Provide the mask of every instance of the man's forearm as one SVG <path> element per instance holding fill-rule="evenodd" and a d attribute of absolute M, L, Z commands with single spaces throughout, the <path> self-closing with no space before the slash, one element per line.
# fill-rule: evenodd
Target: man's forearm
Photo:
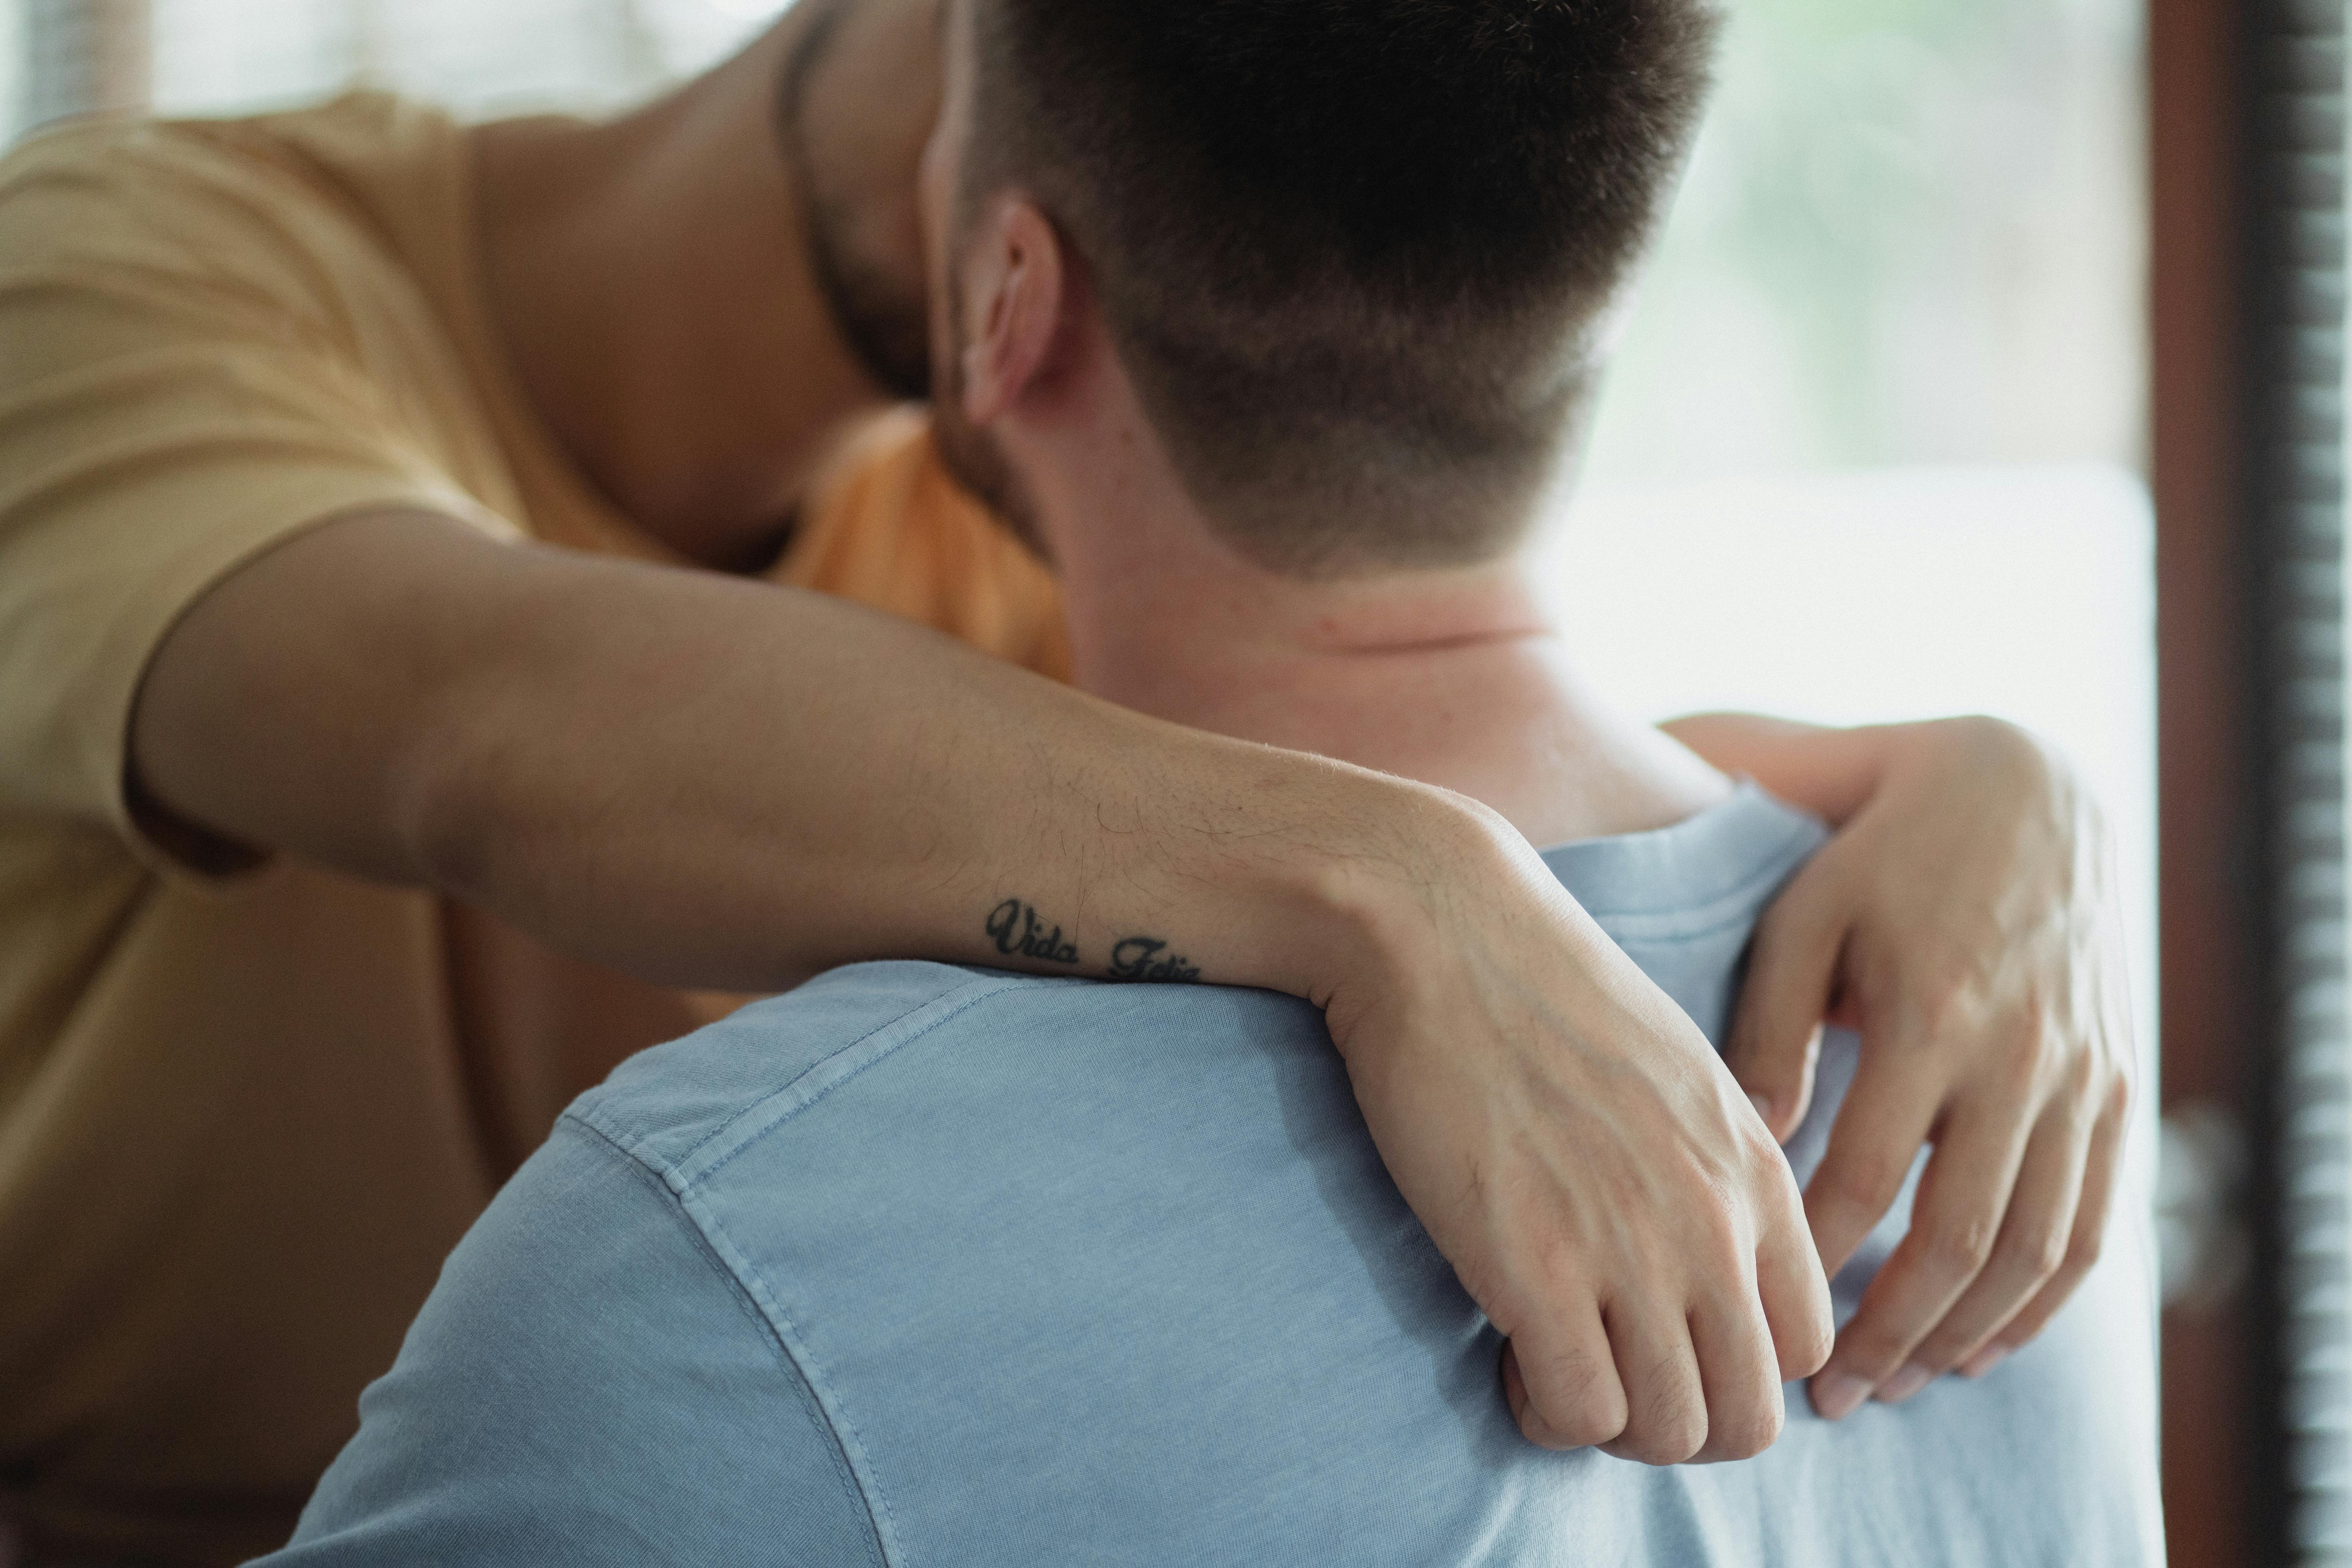
<path fill-rule="evenodd" d="M 1213 979 L 1307 991 L 1303 951 L 1359 939 L 1347 879 L 1380 875 L 1381 825 L 1479 853 L 1482 825 L 1452 796 L 1318 759 L 1201 734 L 1112 707 L 853 605 L 761 584 L 491 544 L 429 517 L 384 517 L 333 523 L 247 567 L 197 606 L 160 653 L 141 701 L 134 756 L 145 788 L 174 813 L 226 837 L 464 897 L 583 955 L 679 984 L 763 990 L 841 961 L 914 954 L 1084 975 Z"/>
<path fill-rule="evenodd" d="M 440 807 L 422 841 L 430 879 L 586 953 L 674 983 L 769 987 L 839 962 L 909 954 L 1092 976 L 1213 980 L 1302 989 L 1295 937 L 1311 927 L 1338 941 L 1328 885 L 1345 845 L 1410 798 L 1407 788 L 1354 769 L 1193 732 L 1129 712 L 979 656 L 950 640 L 821 596 L 679 574 L 649 574 L 571 564 L 516 584 L 499 656 L 466 689 L 456 727 L 457 771 L 434 792 Z"/>

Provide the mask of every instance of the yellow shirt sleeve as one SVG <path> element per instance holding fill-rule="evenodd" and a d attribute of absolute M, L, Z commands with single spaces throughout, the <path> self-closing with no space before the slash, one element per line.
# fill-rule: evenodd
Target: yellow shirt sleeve
<path fill-rule="evenodd" d="M 173 864 L 134 827 L 123 791 L 131 706 L 148 659 L 182 611 L 236 565 L 303 528 L 360 509 L 423 508 L 509 536 L 514 525 L 458 484 L 432 427 L 403 396 L 442 371 L 415 362 L 412 340 L 429 335 L 412 284 L 329 194 L 160 124 L 113 124 L 74 129 L 34 141 L 0 163 L 0 816 L 110 827 L 152 863 Z"/>

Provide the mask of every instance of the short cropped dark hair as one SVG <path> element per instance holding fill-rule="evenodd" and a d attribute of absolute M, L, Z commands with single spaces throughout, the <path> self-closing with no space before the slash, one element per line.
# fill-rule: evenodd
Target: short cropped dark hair
<path fill-rule="evenodd" d="M 1270 566 L 1340 574 L 1363 565 L 1453 564 L 1492 555 L 1517 533 L 1597 371 L 1590 331 L 1650 233 L 1681 164 L 1706 92 L 1716 15 L 1710 0 L 976 0 L 977 119 L 962 190 L 965 203 L 1013 184 L 1035 197 L 1087 263 L 1121 354 L 1191 493 L 1234 540 Z"/>

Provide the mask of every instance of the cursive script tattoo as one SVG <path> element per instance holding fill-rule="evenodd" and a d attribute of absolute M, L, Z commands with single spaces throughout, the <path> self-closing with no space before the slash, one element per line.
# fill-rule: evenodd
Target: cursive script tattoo
<path fill-rule="evenodd" d="M 1201 971 L 1180 954 L 1162 955 L 1169 944 L 1161 939 L 1133 935 L 1116 943 L 1108 973 L 1112 979 L 1137 981 L 1190 982 L 1198 980 Z"/>
<path fill-rule="evenodd" d="M 987 935 L 993 940 L 1000 953 L 1015 954 L 1057 963 L 1076 963 L 1079 958 L 1074 942 L 1065 942 L 1059 924 L 1044 930 L 1034 909 L 1017 899 L 1006 899 L 991 910 L 983 926 Z"/>

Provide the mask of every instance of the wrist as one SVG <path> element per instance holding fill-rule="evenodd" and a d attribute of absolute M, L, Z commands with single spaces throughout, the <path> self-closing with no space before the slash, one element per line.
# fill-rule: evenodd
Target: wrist
<path fill-rule="evenodd" d="M 1318 757 L 1252 747 L 1257 767 L 1245 796 L 1252 818 L 1209 840 L 1205 854 L 1171 868 L 1183 881 L 1229 891 L 1241 916 L 1203 978 L 1286 992 L 1328 1008 L 1404 980 L 1413 953 L 1426 951 L 1445 889 L 1471 884 L 1481 868 L 1501 862 L 1497 835 L 1517 837 L 1494 813 L 1450 791 Z"/>
<path fill-rule="evenodd" d="M 1434 786 L 1351 770 L 1346 813 L 1333 838 L 1312 846 L 1294 871 L 1303 917 L 1287 924 L 1278 952 L 1286 982 L 1277 986 L 1323 1007 L 1343 1058 L 1360 1035 L 1355 1024 L 1375 1009 L 1412 1008 L 1423 978 L 1449 951 L 1445 931 L 1457 928 L 1461 903 L 1527 875 L 1517 862 L 1534 854 L 1521 836 L 1500 816 L 1465 796 Z"/>

